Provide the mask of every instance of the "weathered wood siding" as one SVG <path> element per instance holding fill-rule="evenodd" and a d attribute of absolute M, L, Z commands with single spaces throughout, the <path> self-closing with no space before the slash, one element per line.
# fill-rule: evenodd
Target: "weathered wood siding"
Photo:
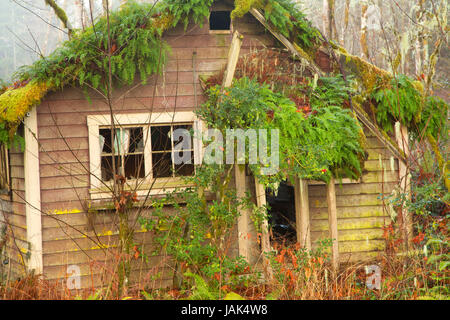
<path fill-rule="evenodd" d="M 87 115 L 109 113 L 109 106 L 97 94 L 90 92 L 92 103 L 88 102 L 80 89 L 68 88 L 48 95 L 38 108 L 38 137 L 41 149 L 39 154 L 42 212 L 44 275 L 49 279 L 65 279 L 68 265 L 77 265 L 81 270 L 83 287 L 99 286 L 102 280 L 102 275 L 109 276 L 115 257 L 109 253 L 117 244 L 118 234 L 115 225 L 117 217 L 111 212 L 106 210 L 93 214 L 87 214 L 90 203 L 89 184 L 89 163 Z M 126 95 L 112 107 L 115 113 L 128 113 L 174 111 L 188 111 L 204 101 L 198 79 L 198 75 L 214 73 L 222 69 L 226 63 L 231 35 L 210 34 L 208 22 L 202 27 L 189 25 L 185 31 L 181 26 L 170 31 L 164 38 L 173 50 L 163 74 L 159 77 L 155 88 L 155 77 L 151 77 L 145 85 L 139 86 L 128 92 L 131 87 L 115 90 L 115 98 Z M 381 226 L 389 219 L 383 209 L 383 201 L 378 198 L 380 193 L 390 193 L 398 177 L 398 166 L 396 161 L 392 172 L 390 157 L 374 138 L 369 137 L 369 159 L 366 163 L 366 171 L 360 184 L 351 184 L 336 187 L 339 224 L 340 249 L 344 259 L 355 259 L 371 256 L 383 247 Z M 132 280 L 161 273 L 161 277 L 152 280 L 156 286 L 170 285 L 172 277 L 170 260 L 163 256 L 152 257 L 150 253 L 154 245 L 152 235 L 141 231 L 137 225 L 135 243 L 144 246 L 144 251 L 149 257 L 148 264 L 139 259 L 134 262 Z M 251 16 L 247 15 L 235 23 L 234 27 L 244 35 L 244 39 L 241 54 L 245 54 L 254 48 L 279 46 L 276 40 Z M 309 185 L 311 215 L 312 241 L 327 235 L 328 228 L 325 185 Z M 13 199 L 13 211 L 12 220 L 19 236 L 26 239 L 24 202 L 15 195 Z M 16 159 L 11 171 L 16 192 L 23 196 L 23 155 L 11 153 L 11 157 Z M 252 257 L 259 257 L 255 231 L 253 227 Z M 232 256 L 237 253 L 237 241 L 230 248 Z M 104 261 L 109 261 L 107 273 L 101 268 Z M 248 183 L 248 188 L 254 194 L 253 178 Z M 379 167 L 379 155 L 385 170 Z M 149 216 L 152 211 L 146 210 L 142 213 Z M 232 232 L 237 236 L 236 227 Z M 129 220 L 135 219 L 133 213 Z"/>
<path fill-rule="evenodd" d="M 376 257 L 384 247 L 383 232 L 382 227 L 390 223 L 391 219 L 385 207 L 388 201 L 384 198 L 391 194 L 394 188 L 398 183 L 398 160 L 392 158 L 390 153 L 381 144 L 378 139 L 373 136 L 366 130 L 368 156 L 360 183 L 336 185 L 336 195 L 338 222 L 339 249 L 341 262 L 349 262 L 368 259 Z M 309 185 L 309 199 L 311 223 L 311 240 L 317 244 L 318 239 L 329 238 L 328 231 L 328 218 L 326 192 L 326 185 Z"/>
<path fill-rule="evenodd" d="M 10 162 L 11 195 L 3 195 L 1 209 L 4 215 L 3 217 L 7 226 L 8 240 L 6 248 L 9 266 L 5 267 L 12 278 L 23 275 L 25 271 L 27 260 L 27 254 L 29 251 L 29 246 L 27 240 L 27 229 L 26 224 L 25 201 L 24 174 L 24 153 L 18 148 L 11 148 L 9 152 Z"/>
<path fill-rule="evenodd" d="M 38 108 L 38 137 L 41 148 L 40 155 L 41 196 L 43 216 L 43 252 L 44 274 L 48 279 L 66 278 L 67 267 L 74 264 L 80 267 L 82 276 L 82 288 L 100 284 L 102 271 L 99 263 L 108 259 L 103 247 L 114 248 L 117 244 L 117 228 L 114 228 L 114 214 L 107 212 L 98 212 L 94 221 L 94 231 L 86 213 L 89 206 L 89 162 L 87 116 L 94 114 L 109 113 L 109 108 L 99 95 L 91 92 L 92 105 L 88 102 L 80 89 L 71 87 L 49 95 Z M 220 71 L 226 64 L 231 35 L 217 34 L 210 34 L 207 21 L 203 27 L 189 25 L 185 32 L 182 25 L 167 33 L 164 38 L 171 47 L 172 52 L 166 65 L 163 75 L 159 77 L 155 88 L 155 77 L 151 77 L 146 84 L 129 91 L 130 87 L 122 88 L 115 91 L 116 98 L 126 94 L 113 108 L 115 113 L 122 113 L 190 111 L 205 100 L 198 79 L 199 75 L 211 74 Z M 274 46 L 276 41 L 251 17 L 246 17 L 236 22 L 235 27 L 245 36 L 241 54 L 247 53 L 252 49 L 265 45 Z M 136 260 L 133 276 L 144 275 L 153 270 L 162 272 L 162 277 L 155 282 L 159 285 L 167 285 L 171 283 L 170 264 L 162 257 L 151 257 L 148 265 Z M 152 246 L 152 236 L 148 233 L 140 232 L 138 226 L 135 240 L 138 245 L 143 244 L 149 257 Z M 196 76 L 194 80 L 194 63 Z"/>

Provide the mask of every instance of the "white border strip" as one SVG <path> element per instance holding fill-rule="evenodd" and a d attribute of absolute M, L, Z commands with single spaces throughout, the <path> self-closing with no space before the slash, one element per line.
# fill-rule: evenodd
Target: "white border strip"
<path fill-rule="evenodd" d="M 40 187 L 39 152 L 37 120 L 37 116 L 36 107 L 33 107 L 28 114 L 24 121 L 25 125 L 24 132 L 25 143 L 24 162 L 25 190 L 26 212 L 27 240 L 31 247 L 30 258 L 28 261 L 28 271 L 34 270 L 35 274 L 41 274 L 43 270 L 42 232 L 41 202 Z"/>

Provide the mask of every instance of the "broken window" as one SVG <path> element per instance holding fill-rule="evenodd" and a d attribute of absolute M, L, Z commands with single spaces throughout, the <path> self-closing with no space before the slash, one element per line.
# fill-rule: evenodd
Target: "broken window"
<path fill-rule="evenodd" d="M 108 128 L 101 128 L 100 131 L 99 140 L 101 152 L 101 158 L 102 180 L 109 181 L 113 179 L 113 173 L 124 176 L 129 179 L 145 178 L 145 172 L 144 145 L 143 128 L 141 127 L 128 127 L 115 129 L 114 138 L 112 136 L 112 129 Z M 115 140 L 114 147 L 111 141 Z M 113 161 L 113 155 L 114 157 L 114 164 Z"/>
<path fill-rule="evenodd" d="M 193 147 L 192 136 L 190 132 L 192 128 L 192 124 L 179 124 L 175 125 L 166 125 L 152 126 L 151 129 L 152 153 L 152 170 L 154 178 L 163 177 L 188 176 L 194 174 L 194 162 L 193 158 L 194 152 Z M 189 136 L 179 136 L 179 133 L 174 139 L 174 131 L 178 131 L 176 130 L 181 129 L 179 132 L 189 134 Z M 176 147 L 184 142 L 187 142 L 188 148 L 183 148 L 183 151 Z M 175 158 L 181 159 L 186 154 L 190 158 L 180 163 Z M 189 141 L 183 141 L 183 139 L 189 139 Z"/>
<path fill-rule="evenodd" d="M 151 178 L 175 177 L 180 176 L 188 176 L 194 174 L 194 152 L 191 132 L 192 124 L 186 124 L 166 125 L 162 124 L 150 126 L 150 137 L 144 137 L 144 126 L 124 126 L 115 129 L 114 138 L 112 135 L 112 129 L 107 127 L 99 127 L 99 141 L 101 153 L 101 177 L 103 181 L 108 181 L 112 180 L 114 174 L 122 175 L 129 179 L 139 179 L 146 178 L 145 171 L 146 166 L 151 169 Z M 145 141 L 149 139 L 151 157 L 146 155 L 145 148 Z M 189 137 L 178 134 L 173 139 L 174 133 L 181 132 L 176 129 L 182 129 L 184 133 L 189 133 Z M 177 147 L 184 142 L 183 139 L 189 139 L 188 148 Z M 177 159 L 183 158 L 186 154 L 189 158 L 181 163 Z M 111 143 L 114 139 L 115 143 Z"/>
<path fill-rule="evenodd" d="M 228 31 L 230 30 L 231 22 L 231 15 L 230 17 L 231 12 L 229 11 L 212 11 L 210 15 L 210 20 L 209 18 L 210 26 L 210 30 L 217 30 Z"/>

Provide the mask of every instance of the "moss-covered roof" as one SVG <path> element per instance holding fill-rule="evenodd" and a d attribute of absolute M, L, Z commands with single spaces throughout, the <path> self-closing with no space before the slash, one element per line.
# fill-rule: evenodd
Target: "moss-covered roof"
<path fill-rule="evenodd" d="M 110 16 L 111 41 L 108 48 L 107 25 L 106 17 L 100 18 L 93 27 L 88 28 L 84 31 L 75 31 L 70 39 L 48 57 L 40 59 L 30 66 L 24 67 L 18 72 L 18 80 L 27 82 L 16 88 L 8 88 L 0 97 L 0 123 L 5 123 L 10 134 L 14 133 L 15 129 L 32 106 L 38 104 L 48 91 L 55 90 L 67 85 L 78 86 L 84 88 L 94 88 L 106 92 L 107 88 L 108 50 L 111 54 L 111 61 L 113 76 L 120 84 L 132 83 L 137 73 L 145 83 L 148 76 L 161 70 L 160 65 L 164 63 L 167 47 L 161 39 L 162 33 L 182 22 L 186 27 L 191 18 L 196 23 L 201 24 L 209 13 L 213 0 L 163 0 L 155 7 L 149 4 L 139 4 L 131 0 Z M 288 0 L 234 0 L 235 9 L 231 12 L 234 18 L 243 16 L 253 7 L 263 12 L 268 23 L 280 33 L 290 40 L 299 53 L 308 60 L 313 62 L 319 50 L 328 45 L 299 9 L 294 1 Z M 353 76 L 359 85 L 360 102 L 365 101 L 376 87 L 383 83 L 387 85 L 392 81 L 393 75 L 356 56 L 347 53 L 344 49 L 333 44 L 333 49 L 340 63 L 348 74 Z M 334 65 L 335 72 L 339 74 L 339 67 Z"/>

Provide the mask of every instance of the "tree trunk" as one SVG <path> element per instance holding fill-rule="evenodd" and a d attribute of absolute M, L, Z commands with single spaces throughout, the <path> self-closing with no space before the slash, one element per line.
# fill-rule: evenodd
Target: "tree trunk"
<path fill-rule="evenodd" d="M 362 4 L 361 11 L 361 33 L 360 40 L 361 50 L 361 54 L 364 59 L 369 60 L 370 58 L 368 46 L 367 41 L 367 13 L 368 5 L 366 4 Z"/>
<path fill-rule="evenodd" d="M 337 31 L 335 21 L 334 10 L 335 12 L 335 0 L 323 0 L 323 30 L 326 37 L 331 40 L 332 39 L 337 39 Z"/>

